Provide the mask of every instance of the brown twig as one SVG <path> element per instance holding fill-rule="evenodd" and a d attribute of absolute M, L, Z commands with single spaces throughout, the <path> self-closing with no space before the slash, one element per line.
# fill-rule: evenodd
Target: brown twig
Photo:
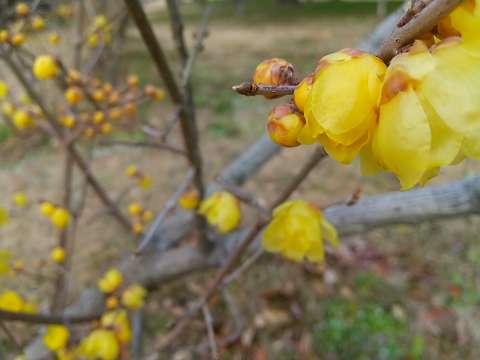
<path fill-rule="evenodd" d="M 211 353 L 211 357 L 215 360 L 218 359 L 218 353 L 213 326 L 213 320 L 207 304 L 205 304 L 202 308 L 202 310 L 207 330 L 209 345 Z"/>
<path fill-rule="evenodd" d="M 246 96 L 269 95 L 283 96 L 288 95 L 292 95 L 296 89 L 296 85 L 284 85 L 276 86 L 262 85 L 249 82 L 245 82 L 238 85 L 233 86 L 232 90 L 242 95 Z"/>
<path fill-rule="evenodd" d="M 17 339 L 13 333 L 4 322 L 0 320 L 0 327 L 6 335 L 19 351 L 22 351 L 22 347 L 20 343 Z M 1 355 L 0 353 L 0 357 L 1 359 Z"/>
<path fill-rule="evenodd" d="M 0 320 L 8 322 L 20 322 L 34 324 L 76 324 L 90 322 L 97 320 L 102 316 L 102 313 L 98 313 L 85 315 L 54 315 L 34 314 L 14 312 L 0 310 Z"/>

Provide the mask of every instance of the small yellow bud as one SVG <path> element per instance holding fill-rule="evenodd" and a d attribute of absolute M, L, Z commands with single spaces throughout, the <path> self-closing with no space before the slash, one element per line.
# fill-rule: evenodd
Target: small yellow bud
<path fill-rule="evenodd" d="M 45 201 L 40 204 L 40 211 L 43 216 L 47 217 L 51 217 L 54 212 L 56 208 L 51 202 Z"/>
<path fill-rule="evenodd" d="M 148 189 L 152 187 L 153 182 L 151 178 L 152 177 L 147 176 L 143 176 L 143 177 L 139 179 L 138 184 L 139 187 L 143 189 Z"/>
<path fill-rule="evenodd" d="M 111 296 L 107 298 L 106 303 L 106 308 L 109 309 L 113 309 L 117 307 L 119 303 L 118 298 L 114 296 Z"/>
<path fill-rule="evenodd" d="M 88 139 L 89 138 L 90 138 L 94 137 L 96 133 L 94 128 L 89 127 L 87 128 L 83 131 L 83 136 Z"/>
<path fill-rule="evenodd" d="M 12 35 L 10 40 L 13 47 L 14 46 L 20 46 L 25 43 L 26 38 L 24 34 L 22 33 L 19 33 Z"/>
<path fill-rule="evenodd" d="M 115 336 L 119 342 L 124 344 L 129 342 L 131 339 L 131 329 L 127 311 L 124 309 L 117 309 L 119 310 L 110 311 L 106 312 L 102 317 L 100 321 L 101 322 L 101 326 L 107 329 L 110 329 L 114 332 Z"/>
<path fill-rule="evenodd" d="M 35 120 L 26 112 L 22 110 L 16 110 L 13 115 L 13 122 L 17 129 L 22 130 L 26 129 L 35 125 Z"/>
<path fill-rule="evenodd" d="M 16 10 L 16 14 L 21 17 L 25 17 L 28 16 L 29 12 L 29 7 L 26 3 L 22 2 L 21 2 L 17 4 L 15 10 Z"/>
<path fill-rule="evenodd" d="M 132 231 L 135 235 L 139 235 L 143 233 L 144 232 L 144 228 L 143 224 L 139 223 L 134 223 L 132 227 Z"/>
<path fill-rule="evenodd" d="M 0 30 L 0 44 L 6 43 L 9 39 L 9 32 L 6 30 Z"/>
<path fill-rule="evenodd" d="M 97 124 L 101 124 L 105 119 L 105 115 L 104 112 L 100 111 L 95 111 L 93 117 L 93 123 L 99 125 Z"/>
<path fill-rule="evenodd" d="M 116 91 L 111 93 L 108 99 L 108 102 L 110 106 L 116 105 L 119 101 L 120 100 L 120 96 L 119 92 Z"/>
<path fill-rule="evenodd" d="M 26 194 L 22 192 L 19 192 L 14 194 L 13 201 L 17 207 L 23 208 L 26 207 L 28 200 Z"/>
<path fill-rule="evenodd" d="M 130 87 L 137 87 L 139 84 L 140 83 L 138 75 L 134 74 L 132 74 L 127 77 L 127 85 Z"/>
<path fill-rule="evenodd" d="M 108 23 L 108 21 L 105 15 L 101 14 L 103 15 L 97 15 L 95 18 L 95 28 L 100 29 L 100 28 L 104 28 Z"/>
<path fill-rule="evenodd" d="M 129 177 L 133 177 L 137 175 L 138 173 L 138 168 L 134 165 L 130 165 L 126 170 L 126 175 Z"/>
<path fill-rule="evenodd" d="M 24 302 L 21 296 L 17 293 L 13 291 L 5 291 L 2 293 L 0 293 L 0 309 L 12 312 L 20 312 L 22 311 L 24 306 Z"/>
<path fill-rule="evenodd" d="M 179 201 L 179 205 L 183 208 L 189 210 L 194 209 L 198 206 L 199 200 L 199 195 L 197 191 L 193 190 L 191 191 L 186 192 L 180 197 Z"/>
<path fill-rule="evenodd" d="M 305 121 L 302 115 L 295 111 L 295 106 L 292 104 L 284 104 L 275 107 L 271 112 L 268 119 L 267 130 L 272 140 L 279 145 L 287 147 L 294 147 L 300 145 L 297 139 L 298 135 L 305 125 Z"/>
<path fill-rule="evenodd" d="M 135 103 L 131 102 L 124 105 L 123 110 L 128 116 L 133 116 L 136 114 L 137 108 Z"/>
<path fill-rule="evenodd" d="M 55 210 L 51 216 L 51 221 L 54 226 L 60 229 L 63 229 L 69 224 L 70 220 L 70 216 L 69 212 L 65 209 L 60 207 L 55 209 Z"/>
<path fill-rule="evenodd" d="M 33 70 L 34 74 L 38 79 L 42 80 L 46 80 L 51 79 L 57 76 L 59 72 L 59 68 L 57 62 L 52 56 L 48 55 L 41 55 L 36 58 L 33 66 Z"/>
<path fill-rule="evenodd" d="M 55 262 L 59 264 L 61 264 L 64 262 L 65 258 L 65 250 L 61 247 L 56 247 L 54 248 L 53 248 L 50 254 L 51 259 Z"/>
<path fill-rule="evenodd" d="M 92 48 L 94 48 L 98 46 L 98 35 L 94 33 L 94 34 L 89 35 L 87 38 L 87 45 Z"/>
<path fill-rule="evenodd" d="M 142 213 L 142 218 L 143 222 L 147 223 L 148 222 L 152 220 L 153 218 L 153 212 L 149 210 L 147 210 Z"/>
<path fill-rule="evenodd" d="M 60 117 L 59 122 L 64 126 L 69 129 L 75 127 L 76 123 L 76 122 L 73 116 L 69 115 L 65 115 Z"/>
<path fill-rule="evenodd" d="M 128 211 L 130 215 L 135 216 L 139 215 L 142 211 L 142 206 L 138 202 L 134 202 L 129 205 Z"/>
<path fill-rule="evenodd" d="M 105 99 L 105 94 L 103 90 L 101 89 L 96 89 L 96 90 L 92 92 L 92 98 L 97 102 L 103 102 Z"/>
<path fill-rule="evenodd" d="M 117 107 L 114 107 L 110 109 L 108 113 L 108 117 L 112 120 L 116 120 L 120 118 L 123 114 L 121 109 Z"/>
<path fill-rule="evenodd" d="M 0 81 L 0 98 L 3 98 L 7 95 L 9 90 L 8 86 L 4 81 Z"/>
<path fill-rule="evenodd" d="M 80 72 L 74 69 L 69 69 L 71 70 L 68 70 L 67 78 L 66 80 L 68 84 L 77 84 L 81 82 L 82 78 Z"/>
<path fill-rule="evenodd" d="M 50 33 L 48 37 L 48 41 L 51 42 L 49 43 L 55 46 L 59 44 L 60 40 L 61 40 L 60 35 L 54 32 L 52 33 Z"/>
<path fill-rule="evenodd" d="M 8 224 L 10 222 L 10 218 L 9 214 L 7 210 L 1 207 L 0 208 L 0 226 Z"/>
<path fill-rule="evenodd" d="M 277 58 L 273 58 L 264 61 L 258 65 L 255 71 L 252 79 L 255 84 L 268 85 L 274 86 L 294 84 L 295 80 L 295 70 L 292 64 L 289 63 L 285 60 Z M 274 95 L 265 95 L 266 98 L 272 98 L 279 97 Z"/>
<path fill-rule="evenodd" d="M 32 18 L 31 23 L 32 29 L 36 30 L 37 31 L 41 30 L 45 27 L 45 23 L 44 19 L 40 16 L 37 15 Z"/>
<path fill-rule="evenodd" d="M 113 130 L 113 128 L 111 124 L 110 123 L 106 123 L 102 125 L 100 130 L 103 135 L 107 135 L 111 133 Z"/>
<path fill-rule="evenodd" d="M 146 289 L 141 286 L 137 284 L 133 284 L 128 287 L 122 294 L 122 304 L 126 307 L 132 309 L 137 309 L 143 306 L 145 298 L 147 294 Z"/>
<path fill-rule="evenodd" d="M 122 283 L 123 281 L 123 277 L 121 273 L 116 269 L 112 269 L 108 270 L 104 275 L 98 282 L 98 286 L 101 291 L 105 293 L 111 293 L 115 291 Z"/>
<path fill-rule="evenodd" d="M 20 260 L 16 260 L 13 265 L 13 269 L 16 271 L 22 271 L 25 267 L 24 261 Z"/>
<path fill-rule="evenodd" d="M 69 87 L 65 92 L 64 96 L 65 96 L 66 101 L 71 105 L 75 105 L 79 103 L 83 98 L 83 94 L 80 88 L 76 87 Z"/>

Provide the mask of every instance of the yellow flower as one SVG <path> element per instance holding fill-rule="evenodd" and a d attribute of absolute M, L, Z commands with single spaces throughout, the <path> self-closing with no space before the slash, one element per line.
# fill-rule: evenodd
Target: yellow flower
<path fill-rule="evenodd" d="M 106 308 L 109 309 L 113 309 L 117 307 L 119 303 L 118 298 L 114 296 L 111 296 L 106 299 Z"/>
<path fill-rule="evenodd" d="M 198 205 L 199 201 L 199 195 L 197 191 L 193 190 L 192 191 L 188 191 L 182 194 L 182 195 L 179 200 L 179 205 L 183 208 L 187 210 L 195 209 Z"/>
<path fill-rule="evenodd" d="M 2 106 L 2 113 L 5 115 L 9 117 L 12 117 L 14 113 L 15 109 L 15 108 L 13 104 L 9 102 L 5 102 Z"/>
<path fill-rule="evenodd" d="M 313 85 L 304 106 L 306 125 L 300 133 L 298 139 L 301 144 L 321 143 L 330 156 L 341 163 L 350 163 L 356 156 L 360 150 L 368 141 L 377 119 L 377 107 L 380 94 L 382 78 L 386 69 L 385 64 L 376 57 L 353 49 L 346 49 L 326 56 L 321 59 L 315 72 Z"/>
<path fill-rule="evenodd" d="M 103 135 L 107 135 L 111 133 L 113 131 L 113 127 L 110 123 L 106 123 L 102 125 L 100 131 Z"/>
<path fill-rule="evenodd" d="M 42 215 L 47 217 L 51 217 L 54 212 L 56 208 L 51 202 L 45 201 L 40 204 L 40 211 Z"/>
<path fill-rule="evenodd" d="M 143 189 L 148 189 L 152 187 L 153 182 L 151 178 L 151 177 L 145 175 L 139 179 L 138 182 L 138 186 Z"/>
<path fill-rule="evenodd" d="M 64 348 L 67 344 L 70 334 L 69 329 L 62 325 L 52 325 L 47 327 L 47 330 L 43 338 L 43 342 L 48 349 L 54 352 Z"/>
<path fill-rule="evenodd" d="M 6 30 L 0 30 L 0 44 L 6 43 L 8 41 L 9 37 L 9 32 Z"/>
<path fill-rule="evenodd" d="M 37 31 L 41 30 L 45 27 L 45 23 L 44 19 L 40 16 L 37 15 L 32 18 L 31 23 L 32 28 Z"/>
<path fill-rule="evenodd" d="M 122 284 L 123 278 L 122 274 L 116 269 L 110 269 L 104 275 L 98 282 L 98 286 L 101 291 L 105 293 L 111 293 L 113 292 Z"/>
<path fill-rule="evenodd" d="M 21 2 L 17 4 L 15 9 L 18 16 L 24 17 L 28 15 L 29 13 L 29 7 L 26 3 L 22 2 Z"/>
<path fill-rule="evenodd" d="M 26 38 L 24 34 L 22 33 L 17 33 L 12 35 L 10 40 L 13 47 L 14 46 L 18 46 L 22 45 L 25 42 Z"/>
<path fill-rule="evenodd" d="M 279 145 L 286 147 L 294 147 L 300 145 L 297 139 L 298 135 L 305 125 L 305 120 L 302 114 L 298 113 L 293 104 L 289 103 L 290 104 L 285 104 L 274 107 L 270 113 L 268 118 L 267 129 L 271 139 Z"/>
<path fill-rule="evenodd" d="M 302 200 L 287 201 L 274 210 L 272 220 L 266 229 L 263 235 L 262 245 L 268 251 L 281 254 L 288 258 L 296 261 L 300 261 L 306 258 L 314 262 L 324 262 L 324 238 L 336 247 L 337 243 L 337 233 L 335 229 L 323 216 L 320 210 Z"/>
<path fill-rule="evenodd" d="M 135 216 L 139 215 L 142 211 L 143 209 L 140 203 L 136 202 L 129 204 L 129 206 L 128 211 L 130 215 Z"/>
<path fill-rule="evenodd" d="M 57 247 L 53 248 L 50 255 L 52 260 L 55 262 L 60 264 L 64 262 L 65 258 L 65 250 L 61 247 Z"/>
<path fill-rule="evenodd" d="M 113 332 L 108 330 L 101 329 L 97 329 L 90 333 L 87 337 L 83 339 L 80 345 L 79 351 L 80 355 L 84 356 L 89 360 L 114 360 L 118 358 L 120 351 L 119 345 L 117 341 Z"/>
<path fill-rule="evenodd" d="M 7 311 L 14 312 L 22 312 L 22 311 L 24 307 L 24 302 L 20 295 L 13 291 L 4 291 L 4 292 L 0 294 L 0 309 Z"/>
<path fill-rule="evenodd" d="M 145 298 L 147 294 L 146 289 L 141 286 L 137 284 L 133 284 L 128 287 L 122 294 L 122 304 L 126 307 L 132 309 L 137 309 L 143 306 Z"/>
<path fill-rule="evenodd" d="M 28 201 L 26 194 L 22 192 L 19 192 L 14 194 L 13 201 L 17 207 L 23 208 L 27 205 Z"/>
<path fill-rule="evenodd" d="M 53 212 L 51 216 L 51 221 L 53 225 L 59 229 L 63 229 L 69 224 L 70 220 L 70 215 L 68 211 L 69 210 L 63 209 L 65 208 L 57 207 Z"/>
<path fill-rule="evenodd" d="M 105 15 L 101 14 L 103 15 L 97 15 L 95 18 L 95 28 L 100 29 L 98 28 L 103 28 L 108 25 L 108 21 Z"/>
<path fill-rule="evenodd" d="M 4 81 L 0 81 L 0 98 L 3 98 L 7 95 L 9 90 L 8 86 Z"/>
<path fill-rule="evenodd" d="M 199 214 L 205 216 L 209 224 L 216 227 L 220 233 L 225 234 L 235 229 L 240 222 L 241 217 L 241 213 L 239 201 L 231 194 L 227 192 L 215 192 L 201 203 L 198 210 Z"/>
<path fill-rule="evenodd" d="M 60 40 L 61 40 L 60 35 L 54 32 L 50 34 L 49 33 L 48 40 L 50 43 L 50 44 L 54 45 L 54 46 L 59 44 Z"/>
<path fill-rule="evenodd" d="M 10 222 L 10 218 L 9 214 L 5 208 L 0 207 L 0 226 L 8 224 Z"/>
<path fill-rule="evenodd" d="M 33 67 L 33 72 L 37 79 L 42 80 L 46 80 L 51 79 L 57 76 L 59 72 L 59 68 L 57 62 L 52 56 L 48 55 L 39 55 L 35 60 Z"/>
<path fill-rule="evenodd" d="M 35 120 L 26 112 L 22 110 L 16 110 L 13 115 L 13 122 L 17 129 L 22 130 L 26 129 L 35 125 Z"/>
<path fill-rule="evenodd" d="M 454 163 L 462 151 L 468 156 L 480 158 L 480 154 L 470 144 L 478 144 L 480 140 L 480 68 L 480 60 L 470 55 L 462 46 L 460 42 L 448 40 L 439 44 L 430 52 L 422 42 L 417 41 L 409 52 L 398 56 L 393 59 L 388 69 L 382 91 L 379 123 L 373 137 L 371 151 L 367 146 L 362 156 L 362 166 L 369 169 L 363 172 L 375 173 L 375 170 L 382 169 L 393 172 L 399 179 L 403 190 L 409 189 L 419 183 L 424 184 L 436 174 L 438 167 Z"/>
<path fill-rule="evenodd" d="M 87 45 L 92 48 L 94 48 L 98 46 L 98 36 L 95 32 L 87 37 Z"/>
<path fill-rule="evenodd" d="M 83 98 L 83 94 L 81 90 L 77 87 L 69 87 L 65 92 L 64 96 L 67 101 L 70 105 L 75 105 L 79 103 Z"/>
<path fill-rule="evenodd" d="M 134 165 L 130 165 L 126 170 L 126 175 L 129 177 L 134 177 L 138 172 L 138 168 Z"/>
<path fill-rule="evenodd" d="M 129 87 L 137 87 L 139 85 L 140 81 L 138 75 L 134 74 L 129 74 L 127 78 L 127 83 Z"/>
<path fill-rule="evenodd" d="M 141 235 L 144 231 L 144 227 L 142 223 L 137 222 L 133 224 L 132 228 L 132 232 L 137 235 Z"/>
<path fill-rule="evenodd" d="M 120 343 L 128 343 L 131 339 L 131 330 L 127 312 L 124 308 L 119 310 L 111 311 L 107 312 L 102 316 L 101 321 L 101 325 L 106 328 L 114 332 L 116 337 Z"/>
<path fill-rule="evenodd" d="M 153 218 L 153 212 L 149 210 L 145 210 L 142 214 L 142 221 L 146 223 L 152 220 Z"/>
<path fill-rule="evenodd" d="M 0 276 L 2 276 L 6 274 L 10 271 L 10 262 L 12 257 L 10 252 L 4 250 L 0 250 Z"/>
<path fill-rule="evenodd" d="M 59 118 L 59 122 L 65 127 L 69 129 L 72 129 L 76 124 L 75 118 L 73 116 L 69 115 L 64 115 Z"/>

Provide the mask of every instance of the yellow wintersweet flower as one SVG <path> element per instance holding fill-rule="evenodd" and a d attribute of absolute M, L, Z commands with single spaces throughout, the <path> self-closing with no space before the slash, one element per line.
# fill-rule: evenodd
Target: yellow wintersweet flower
<path fill-rule="evenodd" d="M 67 344 L 70 334 L 68 328 L 62 325 L 52 325 L 48 326 L 45 334 L 43 338 L 43 342 L 48 349 L 54 352 L 64 348 Z"/>
<path fill-rule="evenodd" d="M 127 167 L 126 171 L 126 175 L 129 177 L 133 177 L 137 175 L 138 173 L 138 169 L 135 165 L 131 165 Z"/>
<path fill-rule="evenodd" d="M 387 72 L 383 86 L 378 126 L 374 134 L 371 147 L 365 147 L 361 155 L 362 172 L 368 175 L 382 169 L 393 172 L 399 179 L 403 191 L 419 184 L 424 184 L 435 175 L 439 167 L 455 163 L 462 151 L 469 156 L 480 158 L 480 154 L 470 144 L 478 144 L 480 140 L 480 67 L 480 61 L 467 52 L 458 41 L 450 39 L 436 45 L 431 53 L 423 42 L 417 41 L 408 53 L 401 54 L 393 59 Z"/>
<path fill-rule="evenodd" d="M 128 208 L 128 211 L 131 216 L 135 216 L 139 215 L 142 211 L 143 209 L 141 204 L 137 202 L 134 202 L 130 204 Z"/>
<path fill-rule="evenodd" d="M 381 85 L 386 66 L 379 58 L 360 51 L 349 49 L 344 50 L 328 55 L 321 59 L 316 69 L 312 86 L 304 106 L 304 112 L 306 123 L 299 135 L 298 140 L 301 144 L 321 143 L 330 156 L 341 163 L 350 163 L 356 156 L 360 150 L 369 140 L 370 134 L 376 123 Z"/>
<path fill-rule="evenodd" d="M 111 296 L 106 299 L 106 303 L 105 305 L 107 309 L 113 309 L 117 307 L 119 303 L 118 298 L 114 296 Z"/>
<path fill-rule="evenodd" d="M 138 186 L 143 189 L 148 189 L 152 187 L 153 182 L 151 177 L 145 175 L 139 179 L 138 182 Z"/>
<path fill-rule="evenodd" d="M 80 345 L 79 351 L 80 355 L 85 356 L 89 360 L 114 360 L 118 358 L 120 351 L 119 345 L 117 341 L 113 332 L 108 330 L 101 329 L 97 329 L 90 333 L 87 337 L 83 339 Z"/>
<path fill-rule="evenodd" d="M 9 90 L 8 86 L 4 81 L 0 81 L 0 98 L 3 98 L 7 95 Z"/>
<path fill-rule="evenodd" d="M 99 29 L 102 28 L 103 28 L 108 25 L 108 21 L 106 16 L 102 14 L 101 15 L 97 15 L 95 18 L 95 28 Z"/>
<path fill-rule="evenodd" d="M 26 194 L 22 192 L 19 192 L 14 194 L 13 201 L 17 207 L 23 208 L 27 205 L 28 201 Z"/>
<path fill-rule="evenodd" d="M 10 41 L 13 47 L 14 46 L 20 46 L 25 43 L 26 39 L 25 35 L 22 33 L 16 33 L 11 36 Z"/>
<path fill-rule="evenodd" d="M 54 32 L 52 32 L 48 37 L 48 42 L 49 40 L 50 44 L 54 45 L 54 46 L 59 44 L 60 40 L 61 40 L 60 35 Z"/>
<path fill-rule="evenodd" d="M 13 122 L 16 128 L 20 130 L 22 130 L 26 129 L 35 125 L 35 121 L 33 117 L 29 116 L 31 115 L 25 111 L 21 110 L 16 110 L 13 114 Z"/>
<path fill-rule="evenodd" d="M 324 238 L 336 247 L 337 243 L 337 233 L 335 229 L 323 216 L 322 212 L 310 204 L 302 200 L 292 200 L 284 203 L 275 209 L 273 214 L 273 218 L 263 234 L 262 246 L 268 251 L 281 254 L 288 258 L 296 261 L 300 261 L 306 258 L 314 262 L 324 262 Z"/>
<path fill-rule="evenodd" d="M 16 292 L 8 290 L 0 294 L 0 309 L 7 311 L 14 312 L 22 312 L 24 307 L 24 302 L 21 296 L 16 293 Z"/>
<path fill-rule="evenodd" d="M 41 30 L 45 27 L 45 23 L 44 19 L 40 16 L 37 15 L 32 18 L 31 23 L 32 28 L 37 31 Z"/>
<path fill-rule="evenodd" d="M 9 273 L 11 267 L 10 266 L 10 262 L 12 257 L 10 252 L 5 250 L 0 250 L 0 276 L 2 276 L 8 273 Z"/>
<path fill-rule="evenodd" d="M 63 229 L 69 224 L 70 220 L 70 213 L 66 209 L 59 207 L 55 209 L 51 215 L 51 221 L 53 225 L 59 229 Z"/>
<path fill-rule="evenodd" d="M 193 190 L 183 193 L 179 200 L 179 205 L 183 208 L 187 210 L 195 209 L 198 205 L 199 201 L 199 195 L 197 191 Z"/>
<path fill-rule="evenodd" d="M 225 234 L 235 229 L 240 222 L 241 217 L 241 213 L 239 201 L 230 193 L 221 191 L 223 192 L 215 192 L 201 203 L 198 210 L 199 214 L 205 216 L 209 224 L 216 227 L 220 233 Z"/>
<path fill-rule="evenodd" d="M 130 285 L 123 293 L 121 300 L 123 305 L 128 308 L 133 309 L 137 309 L 143 306 L 147 293 L 146 289 L 141 286 L 137 284 Z"/>
<path fill-rule="evenodd" d="M 15 8 L 16 14 L 21 17 L 24 17 L 28 15 L 30 10 L 28 5 L 26 3 L 22 2 L 21 2 L 17 4 Z"/>
<path fill-rule="evenodd" d="M 46 80 L 51 79 L 57 76 L 59 72 L 59 68 L 57 62 L 52 56 L 48 55 L 39 55 L 35 60 L 33 66 L 33 72 L 37 79 L 42 80 Z"/>
<path fill-rule="evenodd" d="M 124 308 L 119 310 L 111 311 L 107 312 L 102 316 L 101 321 L 101 325 L 105 328 L 113 331 L 116 337 L 120 343 L 128 343 L 131 339 L 131 329 L 130 324 L 127 312 Z"/>
<path fill-rule="evenodd" d="M 71 105 L 75 105 L 82 101 L 83 97 L 83 94 L 80 88 L 73 86 L 71 87 L 70 87 L 65 91 L 64 96 L 67 102 Z"/>
<path fill-rule="evenodd" d="M 8 224 L 10 222 L 10 218 L 9 214 L 7 210 L 1 207 L 0 208 L 0 226 Z"/>
<path fill-rule="evenodd" d="M 101 291 L 105 293 L 111 293 L 117 289 L 121 284 L 123 280 L 123 277 L 121 273 L 116 269 L 110 269 L 104 275 L 98 282 L 98 286 Z"/>
<path fill-rule="evenodd" d="M 62 247 L 56 246 L 58 247 L 53 248 L 50 254 L 51 259 L 55 262 L 59 264 L 63 263 L 65 259 L 65 251 Z"/>
<path fill-rule="evenodd" d="M 40 212 L 43 216 L 50 217 L 54 212 L 56 208 L 51 202 L 45 201 L 40 204 Z"/>

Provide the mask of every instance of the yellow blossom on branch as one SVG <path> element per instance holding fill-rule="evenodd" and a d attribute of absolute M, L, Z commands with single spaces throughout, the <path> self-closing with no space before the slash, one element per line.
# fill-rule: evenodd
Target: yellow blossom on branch
<path fill-rule="evenodd" d="M 199 201 L 199 195 L 197 191 L 193 190 L 183 193 L 179 200 L 179 205 L 183 208 L 187 210 L 195 209 L 198 205 Z"/>
<path fill-rule="evenodd" d="M 35 60 L 33 66 L 33 72 L 36 78 L 40 80 L 46 80 L 51 79 L 57 76 L 60 70 L 56 60 L 52 56 L 48 55 L 39 55 Z"/>
<path fill-rule="evenodd" d="M 107 312 L 103 315 L 100 322 L 103 327 L 112 331 L 117 339 L 121 343 L 128 343 L 131 339 L 131 329 L 129 320 L 127 312 L 124 308 L 119 310 L 116 310 Z"/>
<path fill-rule="evenodd" d="M 239 201 L 231 194 L 227 192 L 215 192 L 201 203 L 198 210 L 199 214 L 205 216 L 209 224 L 217 228 L 220 233 L 225 234 L 235 229 L 241 221 L 241 213 Z"/>
<path fill-rule="evenodd" d="M 131 285 L 123 292 L 121 300 L 123 305 L 128 308 L 133 309 L 137 309 L 143 306 L 147 293 L 146 289 L 141 286 L 137 284 Z"/>
<path fill-rule="evenodd" d="M 122 284 L 123 278 L 122 274 L 116 269 L 109 269 L 105 274 L 98 282 L 98 286 L 101 291 L 105 293 L 111 293 L 114 291 Z"/>
<path fill-rule="evenodd" d="M 68 328 L 62 325 L 52 325 L 48 326 L 45 334 L 43 338 L 43 342 L 48 349 L 54 352 L 66 347 L 70 334 Z"/>
<path fill-rule="evenodd" d="M 113 331 L 101 329 L 97 329 L 92 332 L 85 338 L 82 341 L 79 348 L 79 354 L 83 356 L 90 360 L 114 360 L 118 358 L 120 352 L 120 348 L 117 340 Z"/>
<path fill-rule="evenodd" d="M 302 200 L 292 200 L 284 203 L 275 209 L 273 214 L 273 218 L 267 227 L 263 235 L 262 245 L 268 251 L 281 254 L 290 259 L 297 261 L 301 261 L 305 258 L 314 262 L 324 262 L 324 239 L 328 241 L 335 246 L 337 245 L 337 233 L 335 229 L 324 217 L 321 211 L 310 204 Z"/>

